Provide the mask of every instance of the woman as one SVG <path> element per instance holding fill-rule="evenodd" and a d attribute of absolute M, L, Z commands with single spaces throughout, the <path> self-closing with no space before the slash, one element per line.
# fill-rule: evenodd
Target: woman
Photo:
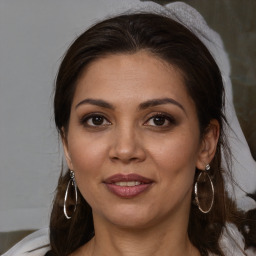
<path fill-rule="evenodd" d="M 230 174 L 229 169 L 223 170 L 221 166 L 221 153 L 230 155 L 223 128 L 226 120 L 223 113 L 224 103 L 224 90 L 221 74 L 217 64 L 203 43 L 187 28 L 168 16 L 150 13 L 122 15 L 100 22 L 85 32 L 72 44 L 63 60 L 57 77 L 54 104 L 56 125 L 62 139 L 66 159 L 69 170 L 60 177 L 51 217 L 50 230 L 50 246 L 45 255 L 89 255 L 242 255 L 246 255 L 240 241 L 225 246 L 223 233 L 233 229 L 226 228 L 226 223 L 232 221 L 238 225 L 239 218 L 233 217 L 241 214 L 226 194 L 223 177 L 224 173 Z"/>
<path fill-rule="evenodd" d="M 225 196 L 221 166 L 221 148 L 225 143 L 223 131 L 223 87 L 220 70 L 206 48 L 190 31 L 171 19 L 151 14 L 136 14 L 116 17 L 96 25 L 79 37 L 70 48 L 62 62 L 56 84 L 55 105 L 55 121 L 62 138 L 69 171 L 60 180 L 51 219 L 51 237 L 52 255 L 105 255 L 138 255 L 181 255 L 205 255 L 209 252 L 219 255 L 225 255 L 218 242 L 225 223 L 231 215 L 227 206 L 228 200 Z M 71 183 L 78 186 L 78 200 L 66 198 L 63 205 L 59 203 L 68 192 Z M 197 205 L 191 204 L 194 197 Z M 195 185 L 195 194 L 191 195 Z M 73 208 L 67 213 L 67 207 Z"/>

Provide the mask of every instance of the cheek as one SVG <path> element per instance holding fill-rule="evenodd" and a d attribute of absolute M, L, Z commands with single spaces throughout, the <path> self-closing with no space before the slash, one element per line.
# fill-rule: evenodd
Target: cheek
<path fill-rule="evenodd" d="M 198 145 L 198 141 L 195 135 L 193 136 L 189 133 L 183 133 L 166 136 L 166 139 L 152 141 L 148 144 L 152 145 L 148 147 L 148 151 L 149 151 L 158 172 L 158 179 L 166 183 L 166 186 L 170 185 L 170 187 L 178 189 L 178 187 L 191 186 L 192 182 L 193 184 L 196 163 L 197 159 Z"/>
<path fill-rule="evenodd" d="M 102 161 L 101 157 L 102 158 L 104 154 L 104 147 L 101 145 L 95 145 L 95 143 L 94 142 L 92 146 L 90 146 L 90 144 L 81 145 L 73 148 L 75 149 L 71 151 L 75 154 L 72 154 L 72 159 L 74 167 L 77 171 L 79 171 L 86 167 L 88 168 L 86 169 L 97 169 L 97 164 L 98 164 Z"/>
<path fill-rule="evenodd" d="M 195 166 L 199 148 L 197 136 L 186 132 L 178 134 L 172 134 L 160 139 L 158 138 L 151 138 L 148 144 L 148 150 L 155 160 L 159 165 L 172 166 L 185 165 L 191 163 Z"/>
<path fill-rule="evenodd" d="M 106 160 L 107 144 L 101 137 L 101 139 L 91 136 L 75 136 L 69 138 L 69 149 L 77 183 L 80 190 L 82 194 L 87 193 L 86 190 L 95 184 L 100 183 L 102 180 L 101 170 L 104 165 Z"/>

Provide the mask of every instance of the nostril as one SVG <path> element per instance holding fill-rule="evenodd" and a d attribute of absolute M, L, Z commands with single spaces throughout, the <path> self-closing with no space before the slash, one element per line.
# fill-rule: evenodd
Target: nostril
<path fill-rule="evenodd" d="M 112 152 L 112 155 L 110 152 L 110 159 L 113 161 L 120 161 L 126 163 L 139 161 L 143 161 L 145 159 L 145 155 L 143 151 L 140 152 L 137 150 L 130 152 Z"/>
<path fill-rule="evenodd" d="M 112 142 L 111 146 L 109 150 L 109 156 L 112 161 L 116 161 L 118 160 L 123 162 L 128 163 L 132 161 L 140 161 L 144 160 L 146 155 L 144 150 L 143 145 L 138 137 L 134 135 L 134 130 L 133 132 L 129 131 L 126 132 L 129 134 L 117 134 Z"/>

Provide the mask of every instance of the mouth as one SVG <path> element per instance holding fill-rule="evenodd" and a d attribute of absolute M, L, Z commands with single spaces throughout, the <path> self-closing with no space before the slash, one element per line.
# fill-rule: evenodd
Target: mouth
<path fill-rule="evenodd" d="M 142 184 L 144 184 L 138 181 L 126 181 L 128 182 L 124 181 L 120 181 L 122 182 L 115 182 L 114 184 L 118 186 L 125 187 L 130 187 L 137 186 Z"/>
<path fill-rule="evenodd" d="M 132 198 L 146 191 L 153 184 L 153 180 L 147 178 L 136 174 L 130 174 L 126 175 L 120 174 L 116 174 L 104 180 L 104 184 L 105 184 L 109 191 L 122 198 Z"/>

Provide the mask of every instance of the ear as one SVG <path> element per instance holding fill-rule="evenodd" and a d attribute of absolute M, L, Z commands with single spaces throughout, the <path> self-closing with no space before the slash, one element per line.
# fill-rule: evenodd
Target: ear
<path fill-rule="evenodd" d="M 73 166 L 71 158 L 68 147 L 67 132 L 66 134 L 65 130 L 63 126 L 62 128 L 61 131 L 62 129 L 61 137 L 64 153 L 67 164 L 69 169 L 72 170 L 73 170 Z"/>
<path fill-rule="evenodd" d="M 201 143 L 197 161 L 196 167 L 201 170 L 205 170 L 206 165 L 210 163 L 214 157 L 216 150 L 219 137 L 220 127 L 219 123 L 216 119 L 212 119 L 209 124 L 204 133 Z"/>

